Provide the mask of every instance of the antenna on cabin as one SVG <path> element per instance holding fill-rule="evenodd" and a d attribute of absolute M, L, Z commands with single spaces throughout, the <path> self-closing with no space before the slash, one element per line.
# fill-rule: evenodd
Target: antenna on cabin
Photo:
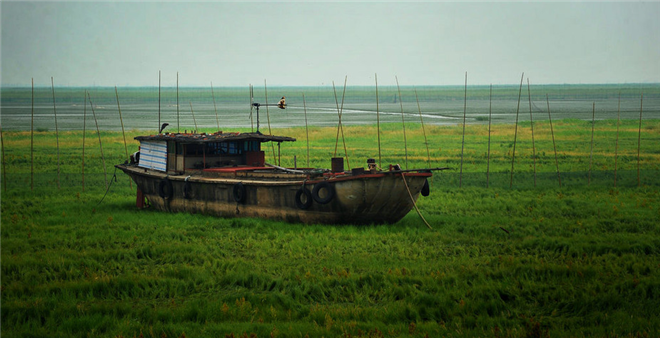
<path fill-rule="evenodd" d="M 274 104 L 263 104 L 254 102 L 253 88 L 251 84 L 249 87 L 250 93 L 250 119 L 252 120 L 253 113 L 253 109 L 256 109 L 256 116 L 257 124 L 256 133 L 260 133 L 259 129 L 260 125 L 259 114 L 259 110 L 261 106 L 272 106 L 277 107 L 281 109 L 286 109 L 286 100 L 284 96 L 282 96 L 278 103 Z"/>

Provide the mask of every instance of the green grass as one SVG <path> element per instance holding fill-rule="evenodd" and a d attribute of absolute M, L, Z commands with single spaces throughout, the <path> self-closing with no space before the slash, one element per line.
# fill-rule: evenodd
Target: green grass
<path fill-rule="evenodd" d="M 637 183 L 637 121 L 622 121 L 619 137 L 617 187 L 613 187 L 615 121 L 597 121 L 591 185 L 588 181 L 591 123 L 564 119 L 555 125 L 563 187 L 559 187 L 550 138 L 544 123 L 534 124 L 538 183 L 534 187 L 530 124 L 519 126 L 512 190 L 510 186 L 513 125 L 495 125 L 491 147 L 490 186 L 486 189 L 487 126 L 467 126 L 463 174 L 459 173 L 462 126 L 427 127 L 433 166 L 448 166 L 456 169 L 435 174 L 430 197 L 420 199 L 419 208 L 434 229 L 429 231 L 414 212 L 392 226 L 329 226 L 294 224 L 257 219 L 224 219 L 201 215 L 173 214 L 134 209 L 135 193 L 126 176 L 120 173 L 100 205 L 106 190 L 96 134 L 86 134 L 86 189 L 81 191 L 81 131 L 60 134 L 61 186 L 58 190 L 54 132 L 35 133 L 35 163 L 34 190 L 30 189 L 30 132 L 4 132 L 7 190 L 2 192 L 2 337 L 200 337 L 205 336 L 312 337 L 629 337 L 660 336 L 660 193 L 657 120 L 643 121 L 639 187 Z M 345 128 L 351 166 L 366 166 L 366 157 L 378 157 L 374 126 Z M 328 167 L 334 148 L 336 129 L 315 127 L 311 131 L 312 166 Z M 383 163 L 403 163 L 402 135 L 396 124 L 384 126 Z M 304 128 L 277 130 L 277 134 L 294 135 L 300 142 L 282 145 L 282 165 L 292 166 L 294 154 L 302 167 L 306 151 Z M 410 124 L 407 131 L 410 167 L 426 167 L 426 151 L 420 126 Z M 102 132 L 109 179 L 113 175 L 112 165 L 125 160 L 122 133 Z M 134 131 L 129 132 L 129 152 L 135 151 Z"/>

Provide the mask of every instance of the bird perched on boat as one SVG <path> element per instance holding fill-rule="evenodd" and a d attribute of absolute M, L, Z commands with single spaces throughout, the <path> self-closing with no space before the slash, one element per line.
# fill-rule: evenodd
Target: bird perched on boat
<path fill-rule="evenodd" d="M 285 109 L 286 104 L 285 99 L 285 97 L 283 96 L 280 101 L 279 101 L 277 106 L 281 109 Z"/>
<path fill-rule="evenodd" d="M 168 123 L 163 123 L 161 127 L 160 126 L 159 134 L 163 132 L 162 131 L 170 124 Z"/>

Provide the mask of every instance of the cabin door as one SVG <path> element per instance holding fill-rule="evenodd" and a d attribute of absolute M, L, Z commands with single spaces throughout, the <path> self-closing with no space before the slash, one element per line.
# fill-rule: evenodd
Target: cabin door
<path fill-rule="evenodd" d="M 167 151 L 167 172 L 172 172 L 176 171 L 175 162 L 176 164 L 176 146 L 175 142 L 171 141 L 168 142 Z"/>
<path fill-rule="evenodd" d="M 184 148 L 182 144 L 176 144 L 176 171 L 180 172 L 184 172 L 185 171 L 184 152 Z"/>

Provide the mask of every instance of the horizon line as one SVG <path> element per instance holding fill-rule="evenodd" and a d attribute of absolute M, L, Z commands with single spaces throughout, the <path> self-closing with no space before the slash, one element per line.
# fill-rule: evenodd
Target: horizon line
<path fill-rule="evenodd" d="M 610 83 L 544 83 L 532 84 L 535 86 L 610 86 L 633 85 L 637 86 L 642 85 L 650 85 L 655 86 L 660 85 L 660 82 L 632 82 Z M 158 88 L 159 86 L 155 85 L 58 85 L 57 88 L 115 88 Z M 300 87 L 316 88 L 331 87 L 331 84 L 313 85 L 282 85 L 274 84 L 267 87 L 276 88 L 302 88 Z M 439 87 L 464 87 L 466 84 L 446 84 L 440 85 L 426 84 L 424 85 L 401 85 L 400 87 L 406 88 Z M 518 88 L 519 84 L 474 84 L 470 85 L 468 82 L 467 86 L 478 87 L 500 86 L 501 87 L 514 86 Z M 8 84 L 10 85 L 0 85 L 0 89 L 16 89 L 33 88 L 29 85 Z M 227 85 L 213 86 L 213 88 L 242 88 L 251 85 Z M 180 85 L 179 88 L 209 88 L 212 86 L 206 85 Z M 354 87 L 375 87 L 375 85 L 365 85 L 355 84 L 346 86 L 347 88 Z M 51 86 L 45 85 L 35 85 L 34 88 L 51 88 Z M 388 85 L 379 85 L 379 87 L 398 87 L 394 84 Z M 160 86 L 162 88 L 175 88 L 178 86 Z"/>

